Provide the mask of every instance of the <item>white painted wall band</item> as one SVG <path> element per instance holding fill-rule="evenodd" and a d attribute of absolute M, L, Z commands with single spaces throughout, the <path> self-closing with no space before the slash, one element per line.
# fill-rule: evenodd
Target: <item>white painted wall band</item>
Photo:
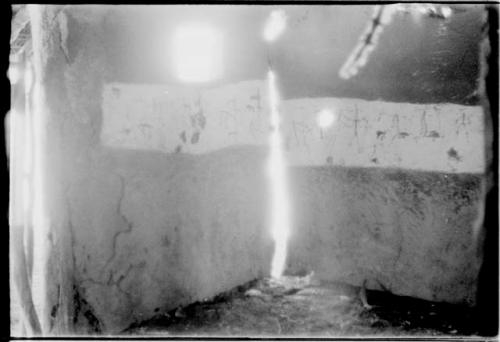
<path fill-rule="evenodd" d="M 422 104 L 396 103 L 345 98 L 304 98 L 282 101 L 283 125 L 287 161 L 292 165 L 310 166 L 335 165 L 358 167 L 390 167 L 416 170 L 461 173 L 483 173 L 485 169 L 485 156 L 483 112 L 481 106 L 467 106 L 452 104 Z M 264 81 L 256 80 L 197 91 L 192 89 L 159 85 L 124 84 L 114 83 L 106 85 L 103 96 L 103 120 L 101 139 L 103 145 L 117 148 L 201 154 L 237 145 L 266 145 L 269 133 L 267 92 Z M 330 109 L 335 115 L 334 124 L 327 128 L 319 128 L 316 115 L 323 109 Z"/>

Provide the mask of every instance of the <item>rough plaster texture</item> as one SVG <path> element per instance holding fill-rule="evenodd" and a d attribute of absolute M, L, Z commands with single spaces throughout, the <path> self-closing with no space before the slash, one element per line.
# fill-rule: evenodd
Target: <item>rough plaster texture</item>
<path fill-rule="evenodd" d="M 477 229 L 481 224 L 481 203 L 484 199 L 483 187 L 484 177 L 478 174 L 455 174 L 379 168 L 346 168 L 334 166 L 330 167 L 299 167 L 291 169 L 293 224 L 290 241 L 289 272 L 301 273 L 313 270 L 320 279 L 341 281 L 360 286 L 365 282 L 368 288 L 387 291 L 400 295 L 411 296 L 430 300 L 473 305 L 476 299 L 477 278 L 482 259 L 480 247 L 482 242 Z"/>
<path fill-rule="evenodd" d="M 39 303 L 44 334 L 67 332 L 72 325 L 85 326 L 80 332 L 117 332 L 134 322 L 182 304 L 209 297 L 268 272 L 271 247 L 267 225 L 267 181 L 265 172 L 267 133 L 266 90 L 260 81 L 203 90 L 184 90 L 152 86 L 116 84 L 107 52 L 114 40 L 105 35 L 108 8 L 49 6 L 40 11 L 33 25 L 36 77 L 42 91 L 38 107 L 45 124 L 39 127 L 46 138 L 43 152 L 44 179 L 47 191 L 47 231 L 40 232 L 37 244 L 47 244 L 48 256 L 41 262 L 47 288 Z M 485 169 L 480 154 L 468 148 L 482 147 L 480 108 L 445 105 L 419 106 L 337 99 L 297 99 L 283 103 L 287 117 L 288 159 L 292 162 L 293 204 L 296 211 L 289 269 L 311 266 L 323 279 L 342 279 L 355 284 L 366 278 L 374 288 L 377 278 L 394 292 L 439 300 L 470 301 L 477 266 L 471 251 L 474 245 L 467 222 L 472 222 L 478 202 L 476 177 Z M 320 132 L 313 122 L 315 109 L 333 102 L 340 117 L 331 131 Z M 452 177 L 453 192 L 446 186 L 438 186 L 436 178 L 414 178 L 412 169 L 440 171 L 437 178 Z M 295 119 L 306 132 L 302 135 L 309 149 L 294 140 Z M 445 291 L 457 282 L 464 282 L 458 298 L 451 298 Z M 391 178 L 380 168 L 391 166 L 406 170 Z M 446 173 L 479 172 L 464 186 L 461 176 Z M 380 224 L 379 241 L 369 229 L 374 216 Z M 378 166 L 375 171 L 355 169 L 351 166 Z M 316 240 L 333 242 L 312 249 Z M 413 153 L 417 144 L 430 153 Z M 466 191 L 471 201 L 461 206 Z M 427 270 L 422 269 L 419 257 L 424 258 Z M 348 246 L 343 249 L 332 248 L 340 243 Z M 444 123 L 436 123 L 438 115 L 443 117 Z M 122 91 L 130 100 L 123 103 Z M 339 233 L 329 232 L 332 224 Z M 405 107 L 404 114 L 394 111 Z M 395 277 L 391 284 L 385 278 Z"/>
<path fill-rule="evenodd" d="M 151 317 L 159 312 L 211 297 L 218 293 L 267 274 L 272 250 L 266 223 L 266 183 L 260 166 L 265 152 L 257 149 L 235 148 L 198 157 L 144 152 L 107 150 L 103 153 L 95 167 L 88 175 L 73 185 L 70 194 L 77 276 L 76 280 L 83 294 L 106 331 L 126 327 L 133 322 Z"/>
<path fill-rule="evenodd" d="M 195 158 L 184 155 L 110 149 L 101 145 L 99 139 L 102 122 L 102 97 L 105 80 L 110 76 L 103 33 L 106 10 L 93 6 L 72 7 L 49 6 L 35 9 L 38 20 L 34 25 L 34 39 L 36 78 L 40 91 L 36 96 L 37 115 L 44 123 L 36 128 L 45 137 L 41 161 L 45 197 L 49 202 L 43 218 L 47 229 L 37 233 L 37 247 L 46 253 L 36 266 L 39 277 L 33 281 L 45 285 L 35 298 L 38 315 L 43 318 L 42 334 L 120 332 L 132 323 L 184 304 L 214 296 L 223 291 L 269 273 L 272 245 L 267 229 L 267 190 L 263 165 L 266 157 L 265 148 L 237 146 Z"/>
<path fill-rule="evenodd" d="M 481 106 L 467 106 L 452 104 L 417 104 L 330 98 L 306 98 L 282 101 L 280 108 L 283 122 L 283 133 L 287 159 L 290 165 L 314 166 L 333 165 L 352 167 L 372 166 L 458 173 L 481 173 L 485 171 L 484 132 L 483 112 Z M 267 87 L 264 81 L 248 81 L 222 87 L 192 91 L 176 87 L 153 85 L 109 84 L 105 86 L 103 110 L 104 115 L 100 141 L 105 145 L 132 149 L 201 154 L 236 144 L 264 146 L 268 143 L 269 121 Z M 335 120 L 331 127 L 321 129 L 316 122 L 318 112 L 326 109 L 333 113 Z"/>
<path fill-rule="evenodd" d="M 292 165 L 337 165 L 349 167 L 382 167 L 458 173 L 481 173 L 485 171 L 483 112 L 481 106 L 466 106 L 450 104 L 425 104 L 393 103 L 381 101 L 367 101 L 356 99 L 342 99 L 321 98 L 289 100 L 284 102 L 282 111 L 287 123 L 285 138 L 287 142 L 288 158 Z M 317 113 L 325 109 L 330 110 L 335 115 L 336 121 L 331 127 L 324 129 L 319 128 L 316 122 Z"/>
<path fill-rule="evenodd" d="M 479 227 L 481 219 L 485 165 L 483 115 L 481 107 L 449 104 L 414 104 L 350 99 L 319 98 L 282 101 L 281 108 L 286 155 L 289 164 L 293 223 L 289 262 L 289 272 L 314 270 L 319 278 L 361 285 L 366 279 L 368 287 L 431 300 L 474 304 L 477 276 L 481 262 Z M 263 146 L 267 143 L 268 111 L 264 82 L 251 81 L 223 87 L 189 93 L 172 87 L 113 84 L 106 86 L 104 97 L 104 118 L 101 139 L 104 144 L 138 150 L 150 149 L 168 152 L 174 151 L 198 156 L 236 144 Z M 315 117 L 321 109 L 329 109 L 335 116 L 335 123 L 327 129 L 318 128 Z"/>

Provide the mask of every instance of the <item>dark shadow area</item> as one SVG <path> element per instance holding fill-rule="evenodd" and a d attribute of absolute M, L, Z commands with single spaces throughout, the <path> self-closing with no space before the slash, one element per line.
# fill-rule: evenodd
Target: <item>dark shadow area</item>
<path fill-rule="evenodd" d="M 492 5 L 488 7 L 488 35 L 490 47 L 490 53 L 487 60 L 488 70 L 486 77 L 486 94 L 489 104 L 489 111 L 491 127 L 492 133 L 492 145 L 485 147 L 488 149 L 492 148 L 491 171 L 492 185 L 486 197 L 484 231 L 485 229 L 484 256 L 484 261 L 479 275 L 476 319 L 480 330 L 480 334 L 484 336 L 497 336 L 499 328 L 499 289 L 498 274 L 499 264 L 498 244 L 499 238 L 498 231 L 499 227 L 498 216 L 498 135 L 498 114 L 499 86 L 498 79 L 499 75 L 498 62 L 498 43 L 499 39 L 498 32 L 498 21 L 499 17 L 498 6 Z"/>
<path fill-rule="evenodd" d="M 430 302 L 408 297 L 402 297 L 378 291 L 366 291 L 369 305 L 363 304 L 360 294 L 361 288 L 341 283 L 321 283 L 308 275 L 303 277 L 286 276 L 278 281 L 267 279 L 255 280 L 219 295 L 209 301 L 199 302 L 158 315 L 152 319 L 134 324 L 124 331 L 124 335 L 209 336 L 285 336 L 304 337 L 309 336 L 320 337 L 369 335 L 384 336 L 476 336 L 478 331 L 473 319 L 474 311 L 470 308 L 458 305 Z"/>
<path fill-rule="evenodd" d="M 363 316 L 374 321 L 372 327 L 388 328 L 390 327 L 402 329 L 410 333 L 414 330 L 426 330 L 455 335 L 474 335 L 479 332 L 474 320 L 474 310 L 465 306 L 442 303 L 436 303 L 422 300 L 410 297 L 398 296 L 386 292 L 374 291 L 367 291 L 368 301 L 372 308 L 363 313 Z"/>

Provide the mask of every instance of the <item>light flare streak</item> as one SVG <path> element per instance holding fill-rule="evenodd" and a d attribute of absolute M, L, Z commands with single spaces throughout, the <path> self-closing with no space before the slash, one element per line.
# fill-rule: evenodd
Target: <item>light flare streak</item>
<path fill-rule="evenodd" d="M 290 220 L 289 215 L 289 199 L 285 158 L 283 148 L 283 139 L 281 133 L 281 121 L 279 109 L 279 97 L 276 84 L 276 78 L 273 71 L 269 69 L 268 76 L 268 81 L 270 104 L 270 119 L 271 127 L 270 144 L 269 173 L 271 188 L 271 211 L 272 215 L 271 222 L 271 229 L 272 237 L 275 243 L 275 248 L 272 260 L 271 269 L 271 276 L 274 278 L 280 278 L 283 274 L 286 262 L 287 250 L 287 246 L 289 235 Z"/>
<path fill-rule="evenodd" d="M 268 55 L 269 69 L 267 77 L 268 84 L 270 111 L 270 121 L 271 131 L 269 140 L 270 150 L 268 165 L 268 172 L 271 190 L 271 234 L 275 244 L 274 252 L 271 265 L 271 278 L 281 278 L 285 269 L 290 222 L 289 213 L 289 198 L 287 181 L 286 166 L 283 148 L 283 140 L 281 130 L 281 123 L 279 103 L 280 101 L 276 83 L 276 77 L 271 67 L 268 50 Z M 263 37 L 266 42 L 270 43 L 276 40 L 284 31 L 286 27 L 286 16 L 284 10 L 275 10 L 271 12 L 264 28 Z"/>
<path fill-rule="evenodd" d="M 32 210 L 33 248 L 32 283 L 37 285 L 32 287 L 32 295 L 34 307 L 40 322 L 42 334 L 50 331 L 50 312 L 48 295 L 48 282 L 50 281 L 48 271 L 48 262 L 51 243 L 49 236 L 51 220 L 48 210 L 48 190 L 45 182 L 47 178 L 46 173 L 46 161 L 48 157 L 47 144 L 47 117 L 45 92 L 42 85 L 41 76 L 44 69 L 43 51 L 47 48 L 43 45 L 44 39 L 44 6 L 31 4 L 27 6 L 31 21 L 33 52 L 33 73 L 29 75 L 32 91 L 31 103 L 28 109 L 31 120 L 33 137 L 32 142 L 33 183 L 32 188 Z"/>

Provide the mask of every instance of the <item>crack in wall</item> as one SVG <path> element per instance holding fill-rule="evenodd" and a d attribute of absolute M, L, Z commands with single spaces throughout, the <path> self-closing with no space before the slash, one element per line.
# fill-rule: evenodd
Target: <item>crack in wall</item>
<path fill-rule="evenodd" d="M 134 269 L 140 268 L 145 266 L 144 262 L 130 265 L 125 272 L 115 279 L 116 275 L 111 269 L 108 281 L 102 281 L 82 274 L 78 274 L 76 250 L 77 244 L 75 236 L 75 228 L 73 224 L 73 211 L 70 200 L 71 185 L 67 185 L 65 193 L 68 213 L 68 227 L 70 235 L 71 247 L 71 254 L 73 261 L 73 288 L 74 294 L 73 303 L 74 307 L 73 318 L 73 324 L 77 323 L 80 312 L 89 323 L 89 327 L 95 332 L 103 331 L 103 322 L 98 319 L 91 304 L 88 303 L 82 295 L 80 287 L 87 283 L 102 286 L 108 288 L 113 285 L 126 299 L 129 303 L 133 303 L 132 293 L 124 289 L 122 285 L 123 281 L 128 278 Z M 130 232 L 133 227 L 132 223 L 127 219 L 122 210 L 123 201 L 125 196 L 125 181 L 122 175 L 116 174 L 120 180 L 120 192 L 118 199 L 117 211 L 120 217 L 126 222 L 127 226 L 126 230 L 120 230 L 113 235 L 112 254 L 108 259 L 105 268 L 116 258 L 116 254 L 117 240 L 122 234 Z"/>
<path fill-rule="evenodd" d="M 128 306 L 132 305 L 134 301 L 133 300 L 133 294 L 122 287 L 122 283 L 129 275 L 134 268 L 143 267 L 143 263 L 136 265 L 130 265 L 126 272 L 116 280 L 113 281 L 111 274 L 110 277 L 107 281 L 103 281 L 95 279 L 89 276 L 81 279 L 79 284 L 82 286 L 87 283 L 94 285 L 102 286 L 109 291 L 110 287 L 113 287 L 125 297 L 129 304 Z"/>
<path fill-rule="evenodd" d="M 74 325 L 73 329 L 75 329 L 79 318 L 80 312 L 84 316 L 93 332 L 99 333 L 103 331 L 103 322 L 97 317 L 93 308 L 82 296 L 79 288 L 76 274 L 77 272 L 77 260 L 75 252 L 76 250 L 76 242 L 72 215 L 73 211 L 71 206 L 70 197 L 71 199 L 70 193 L 72 184 L 71 183 L 66 186 L 64 193 L 68 216 L 68 226 L 70 237 L 71 245 L 72 269 L 73 274 L 72 275 L 73 303 L 73 315 L 72 320 Z M 79 283 L 82 284 L 84 280 Z"/>
<path fill-rule="evenodd" d="M 70 235 L 71 247 L 71 253 L 73 265 L 73 273 L 75 273 L 76 267 L 76 260 L 75 249 L 76 245 L 74 229 L 72 215 L 72 211 L 70 195 L 71 189 L 71 184 L 68 184 L 64 193 L 65 195 L 65 201 L 67 206 L 68 218 L 68 226 Z"/>
<path fill-rule="evenodd" d="M 62 10 L 57 13 L 59 29 L 58 31 L 59 35 L 58 34 L 59 40 L 59 46 L 64 56 L 67 63 L 69 64 L 71 63 L 69 55 L 68 46 L 67 48 L 68 28 L 68 24 L 66 15 L 60 15 L 62 12 Z"/>
<path fill-rule="evenodd" d="M 123 280 L 124 280 L 128 277 L 132 270 L 144 267 L 146 263 L 144 261 L 137 264 L 130 264 L 126 271 L 121 274 L 118 278 L 119 279 L 113 281 L 114 276 L 116 276 L 116 272 L 114 275 L 111 271 L 107 283 L 107 284 L 111 285 L 113 284 L 119 286 L 120 286 Z"/>
<path fill-rule="evenodd" d="M 94 310 L 90 304 L 82 297 L 81 292 L 76 284 L 74 284 L 73 287 L 74 314 L 73 319 L 73 324 L 77 325 L 80 314 L 84 316 L 87 321 L 90 328 L 91 328 L 92 332 L 98 333 L 103 332 L 102 323 L 97 317 L 94 312 Z"/>
<path fill-rule="evenodd" d="M 102 270 L 105 271 L 109 265 L 113 262 L 116 257 L 117 253 L 116 248 L 117 248 L 118 238 L 124 234 L 132 232 L 133 225 L 125 215 L 124 215 L 122 207 L 125 194 L 125 180 L 123 176 L 115 172 L 114 174 L 120 179 L 120 193 L 118 198 L 117 213 L 122 219 L 126 224 L 126 229 L 117 231 L 113 236 L 112 241 L 112 247 L 111 251 L 112 253 L 106 262 Z M 110 279 L 112 276 L 112 271 L 110 271 Z"/>
<path fill-rule="evenodd" d="M 90 283 L 96 285 L 102 286 L 108 288 L 111 286 L 114 286 L 121 292 L 129 299 L 131 298 L 132 294 L 121 287 L 120 287 L 118 283 L 122 284 L 121 283 L 122 279 L 121 278 L 119 282 L 115 281 L 115 282 L 97 280 L 92 277 L 85 277 L 80 280 L 79 284 Z"/>
<path fill-rule="evenodd" d="M 403 244 L 404 236 L 403 238 L 404 233 L 402 228 L 399 228 L 400 232 L 399 234 L 400 236 L 400 240 L 397 252 L 397 254 L 394 260 L 393 267 L 393 272 L 395 270 L 397 265 L 399 264 L 403 250 Z"/>

